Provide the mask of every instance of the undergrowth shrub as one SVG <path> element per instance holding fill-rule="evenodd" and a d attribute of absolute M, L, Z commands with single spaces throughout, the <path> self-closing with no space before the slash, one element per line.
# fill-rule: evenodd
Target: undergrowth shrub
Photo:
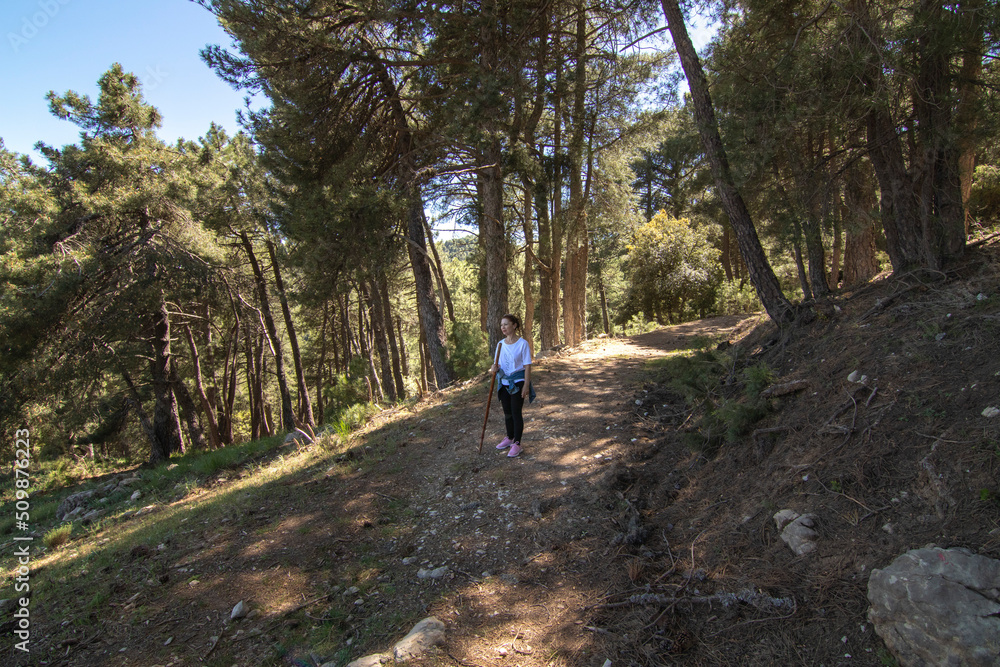
<path fill-rule="evenodd" d="M 752 430 L 753 426 L 769 413 L 769 402 L 759 397 L 761 393 L 774 379 L 774 373 L 766 364 L 760 363 L 744 367 L 738 375 L 742 382 L 734 382 L 738 361 L 734 347 L 724 352 L 706 347 L 692 354 L 670 357 L 659 364 L 662 384 L 681 397 L 697 416 L 692 429 L 682 435 L 684 442 L 692 449 L 711 456 L 717 453 L 723 443 L 735 443 Z"/>
<path fill-rule="evenodd" d="M 46 547 L 51 550 L 55 549 L 67 543 L 71 536 L 73 528 L 73 523 L 66 523 L 45 533 L 43 540 Z"/>
<path fill-rule="evenodd" d="M 486 368 L 490 357 L 487 347 L 486 335 L 476 326 L 469 323 L 458 321 L 452 327 L 448 339 L 449 358 L 448 363 L 456 379 L 469 379 Z"/>

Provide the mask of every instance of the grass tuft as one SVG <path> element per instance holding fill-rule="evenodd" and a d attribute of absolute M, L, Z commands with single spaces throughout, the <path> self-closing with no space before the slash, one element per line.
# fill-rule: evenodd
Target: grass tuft
<path fill-rule="evenodd" d="M 67 523 L 49 531 L 43 536 L 43 541 L 47 549 L 54 550 L 64 545 L 69 542 L 73 528 L 73 523 Z"/>

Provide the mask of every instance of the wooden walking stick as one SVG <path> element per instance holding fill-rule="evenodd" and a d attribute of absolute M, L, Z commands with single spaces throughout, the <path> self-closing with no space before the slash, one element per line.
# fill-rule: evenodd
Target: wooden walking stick
<path fill-rule="evenodd" d="M 492 373 L 488 393 L 488 398 L 486 408 L 479 449 L 479 453 L 481 454 L 490 408 L 496 375 L 495 369 Z M 498 342 L 495 358 L 494 366 L 498 365 L 501 347 L 501 343 Z"/>

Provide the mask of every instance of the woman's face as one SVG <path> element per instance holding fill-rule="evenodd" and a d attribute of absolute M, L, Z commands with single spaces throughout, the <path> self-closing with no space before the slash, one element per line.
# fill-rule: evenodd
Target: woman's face
<path fill-rule="evenodd" d="M 502 318 L 500 322 L 500 329 L 504 336 L 510 336 L 515 330 L 515 326 L 511 321 L 506 318 Z"/>

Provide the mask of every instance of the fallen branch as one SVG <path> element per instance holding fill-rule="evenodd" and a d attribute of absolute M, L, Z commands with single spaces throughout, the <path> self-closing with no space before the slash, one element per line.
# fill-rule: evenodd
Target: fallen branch
<path fill-rule="evenodd" d="M 793 614 L 796 608 L 796 604 L 793 598 L 775 598 L 750 589 L 745 589 L 735 594 L 724 592 L 711 595 L 678 596 L 647 593 L 634 595 L 624 601 L 597 605 L 593 608 L 614 608 L 639 605 L 674 605 L 680 602 L 705 603 L 718 603 L 727 608 L 739 603 L 745 603 L 763 612 L 786 612 L 790 609 Z"/>
<path fill-rule="evenodd" d="M 760 393 L 761 398 L 777 397 L 800 391 L 807 389 L 810 385 L 808 380 L 801 379 L 786 383 L 769 387 Z"/>
<path fill-rule="evenodd" d="M 966 248 L 971 248 L 988 243 L 990 241 L 1000 236 L 1000 232 L 995 232 L 973 242 L 967 243 Z"/>

